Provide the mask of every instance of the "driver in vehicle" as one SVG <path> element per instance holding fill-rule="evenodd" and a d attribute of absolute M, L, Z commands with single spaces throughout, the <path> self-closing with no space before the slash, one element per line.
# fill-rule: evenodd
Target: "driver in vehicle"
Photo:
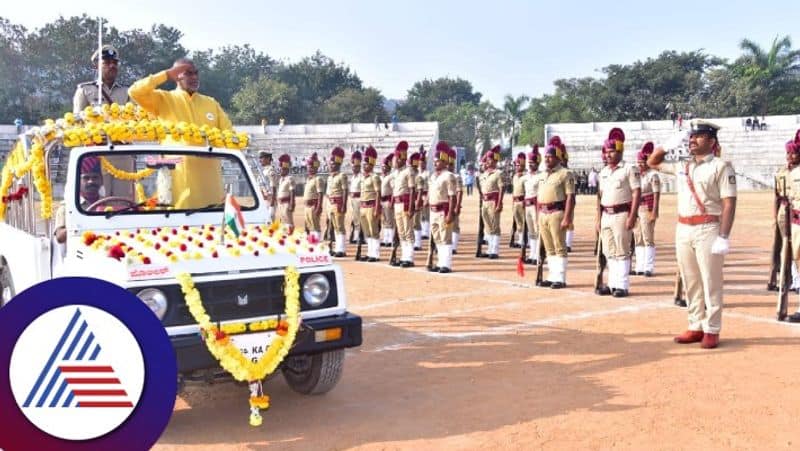
<path fill-rule="evenodd" d="M 101 199 L 103 188 L 103 178 L 101 172 L 101 166 L 99 158 L 95 157 L 84 157 L 80 164 L 80 206 L 83 211 L 87 210 Z M 65 198 L 65 202 L 57 209 L 55 217 L 55 226 L 54 235 L 58 243 L 65 243 L 67 234 L 65 226 L 66 222 L 65 218 L 66 214 L 65 205 L 67 201 Z"/>

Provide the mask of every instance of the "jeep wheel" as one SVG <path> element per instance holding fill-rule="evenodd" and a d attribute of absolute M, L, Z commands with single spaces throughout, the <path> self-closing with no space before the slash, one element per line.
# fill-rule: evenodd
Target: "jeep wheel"
<path fill-rule="evenodd" d="M 284 377 L 291 388 L 298 393 L 316 395 L 323 394 L 331 390 L 338 382 L 342 375 L 345 352 L 343 348 L 318 354 L 312 355 L 288 357 L 284 363 L 282 370 Z"/>
<path fill-rule="evenodd" d="M 0 263 L 0 307 L 5 305 L 14 297 L 15 293 L 11 276 L 10 272 L 3 259 Z"/>

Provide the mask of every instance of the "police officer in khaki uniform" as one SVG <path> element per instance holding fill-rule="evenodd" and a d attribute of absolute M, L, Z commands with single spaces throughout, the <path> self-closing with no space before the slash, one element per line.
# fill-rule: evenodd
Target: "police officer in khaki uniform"
<path fill-rule="evenodd" d="M 101 77 L 103 82 L 102 91 L 100 95 L 100 103 L 105 104 L 116 103 L 120 105 L 124 105 L 129 102 L 128 87 L 115 82 L 118 74 L 119 58 L 119 54 L 115 48 L 109 45 L 103 45 L 101 52 L 95 51 L 91 58 L 93 65 L 97 67 L 98 52 L 102 58 L 101 71 Z M 73 97 L 73 113 L 78 114 L 90 105 L 96 105 L 98 101 L 98 91 L 97 80 L 82 82 L 78 85 Z"/>
<path fill-rule="evenodd" d="M 262 173 L 269 183 L 269 189 L 263 194 L 267 205 L 268 215 L 268 222 L 271 222 L 275 216 L 276 211 L 277 199 L 276 193 L 278 184 L 279 176 L 278 172 L 272 163 L 272 152 L 265 150 L 259 151 L 259 161 L 262 167 Z"/>
<path fill-rule="evenodd" d="M 537 215 L 538 169 L 541 159 L 537 144 L 534 144 L 532 151 L 527 154 L 528 170 L 523 182 L 524 190 L 524 199 L 525 219 L 528 229 L 528 257 L 525 262 L 528 264 L 538 264 L 539 234 Z"/>
<path fill-rule="evenodd" d="M 657 148 L 647 161 L 649 166 L 662 172 L 676 175 L 678 222 L 676 229 L 676 253 L 688 300 L 688 314 L 689 324 L 686 331 L 674 339 L 678 344 L 701 342 L 702 348 L 714 348 L 718 346 L 722 319 L 723 297 L 723 270 L 724 256 L 729 250 L 729 236 L 734 220 L 737 190 L 734 170 L 731 165 L 713 154 L 719 147 L 717 135 L 719 126 L 710 122 L 698 119 L 691 122 L 689 149 L 692 156 L 688 162 L 664 163 L 665 149 Z"/>
<path fill-rule="evenodd" d="M 292 230 L 294 227 L 293 215 L 295 210 L 295 185 L 293 177 L 290 173 L 291 167 L 291 157 L 287 154 L 283 154 L 278 158 L 280 175 L 277 186 L 277 217 L 281 223 L 288 225 Z"/>
<path fill-rule="evenodd" d="M 512 178 L 512 217 L 516 236 L 511 236 L 511 248 L 520 248 L 524 244 L 525 214 L 525 191 L 524 184 L 527 177 L 525 170 L 526 156 L 524 152 L 519 152 L 514 162 L 515 166 L 515 172 Z"/>
<path fill-rule="evenodd" d="M 795 143 L 796 139 L 800 143 L 800 131 L 798 131 L 796 137 L 785 144 L 787 165 L 779 169 L 775 177 L 775 201 L 773 204 L 773 220 L 777 225 L 782 240 L 786 240 L 789 232 L 786 228 L 785 223 L 785 211 L 792 197 L 792 185 L 789 176 L 792 170 L 800 164 L 800 148 Z M 792 272 L 793 283 L 792 288 L 796 287 L 797 275 L 796 265 L 793 263 L 791 268 Z M 780 272 L 780 259 L 772 264 L 777 267 L 770 269 L 776 274 Z M 778 285 L 768 286 L 768 289 L 778 291 Z"/>
<path fill-rule="evenodd" d="M 561 164 L 563 154 L 560 137 L 553 135 L 545 151 L 545 170 L 540 172 L 538 177 L 537 202 L 539 233 L 540 239 L 547 255 L 548 277 L 538 285 L 558 289 L 566 287 L 567 252 L 566 243 L 566 232 L 572 223 L 574 211 L 574 204 L 575 182 L 573 174 Z"/>
<path fill-rule="evenodd" d="M 360 228 L 364 235 L 367 247 L 367 253 L 366 257 L 362 257 L 362 261 L 375 262 L 379 260 L 380 247 L 379 240 L 379 235 L 381 212 L 381 204 L 380 200 L 381 186 L 381 180 L 379 175 L 373 173 L 374 166 L 377 162 L 377 151 L 372 146 L 368 146 L 364 152 L 363 173 L 360 179 L 360 185 L 359 190 L 361 194 L 360 209 Z"/>
<path fill-rule="evenodd" d="M 408 142 L 400 141 L 396 147 L 394 157 L 395 168 L 392 199 L 397 230 L 401 245 L 401 258 L 397 264 L 405 268 L 414 266 L 413 257 L 414 249 L 413 216 L 415 208 L 415 198 L 416 177 L 414 171 L 406 164 L 408 156 Z"/>
<path fill-rule="evenodd" d="M 422 155 L 420 152 L 414 152 L 409 158 L 409 164 L 414 173 L 415 183 L 415 209 L 413 219 L 414 250 L 418 251 L 422 250 L 422 210 L 424 206 L 427 195 L 427 182 L 421 175 L 420 170 Z"/>
<path fill-rule="evenodd" d="M 430 225 L 430 212 L 428 196 L 428 190 L 430 174 L 427 165 L 427 153 L 422 144 L 419 149 L 420 159 L 419 175 L 422 180 L 422 189 L 421 193 L 422 203 L 420 210 L 420 217 L 421 237 L 423 240 L 429 238 L 431 228 Z"/>
<path fill-rule="evenodd" d="M 638 213 L 638 220 L 634 230 L 636 269 L 633 274 L 651 277 L 654 272 L 655 256 L 654 231 L 655 223 L 659 215 L 660 199 L 660 179 L 658 173 L 647 166 L 647 160 L 654 150 L 653 142 L 646 142 L 637 155 L 637 159 L 641 180 L 641 200 Z"/>
<path fill-rule="evenodd" d="M 451 236 L 451 255 L 456 255 L 461 232 L 460 227 L 460 217 L 464 193 L 464 184 L 462 179 L 456 171 L 455 166 L 457 157 L 457 153 L 455 149 L 449 148 L 449 158 L 448 170 L 451 173 L 456 184 L 456 199 L 455 208 L 453 212 L 453 218 Z"/>
<path fill-rule="evenodd" d="M 486 170 L 480 175 L 479 180 L 482 196 L 483 194 L 483 209 L 481 213 L 484 223 L 486 242 L 487 240 L 487 257 L 491 259 L 495 259 L 499 258 L 499 243 L 501 231 L 500 222 L 503 204 L 504 186 L 501 172 L 497 168 L 497 164 L 500 159 L 500 146 L 498 145 L 487 152 L 484 156 L 484 162 Z"/>
<path fill-rule="evenodd" d="M 429 197 L 431 213 L 431 236 L 436 246 L 437 256 L 437 265 L 428 269 L 442 273 L 450 273 L 452 264 L 451 243 L 453 218 L 456 206 L 456 189 L 454 176 L 448 169 L 451 154 L 449 146 L 446 142 L 442 141 L 436 144 L 434 156 L 434 173 L 430 175 L 429 183 Z"/>
<path fill-rule="evenodd" d="M 787 195 L 789 198 L 789 203 L 785 208 L 791 208 L 791 234 L 793 258 L 793 269 L 800 264 L 800 165 L 794 164 L 784 183 L 790 183 L 787 187 Z M 798 130 L 793 141 L 786 144 L 787 154 L 792 154 L 794 157 L 793 161 L 798 161 L 800 152 L 800 130 Z M 793 323 L 800 323 L 800 307 L 798 307 L 798 311 L 793 314 L 788 316 L 786 320 Z M 780 215 L 777 219 L 779 225 L 782 223 Z"/>
<path fill-rule="evenodd" d="M 381 228 L 382 240 L 381 245 L 387 247 L 391 247 L 394 239 L 395 228 L 394 215 L 394 211 L 392 203 L 393 182 L 394 178 L 392 171 L 392 166 L 393 154 L 389 153 L 383 160 L 382 165 L 381 194 L 381 209 L 382 215 Z"/>
<path fill-rule="evenodd" d="M 334 239 L 334 249 L 332 249 L 332 256 L 341 258 L 346 256 L 345 249 L 345 237 L 346 233 L 345 224 L 345 219 L 347 210 L 348 192 L 348 183 L 347 176 L 340 171 L 345 155 L 345 151 L 340 147 L 335 147 L 331 152 L 329 159 L 330 171 L 327 182 L 326 193 L 328 209 L 328 219 L 329 223 L 333 229 Z"/>
<path fill-rule="evenodd" d="M 322 209 L 322 197 L 324 193 L 322 179 L 317 174 L 320 164 L 317 154 L 313 153 L 306 161 L 308 176 L 305 184 L 304 193 L 305 217 L 305 229 L 309 236 L 317 240 L 321 239 L 321 233 L 320 220 Z"/>
<path fill-rule="evenodd" d="M 625 136 L 621 129 L 613 128 L 603 146 L 603 155 L 607 165 L 599 173 L 599 190 L 595 227 L 601 239 L 602 250 L 607 260 L 608 270 L 608 286 L 603 286 L 596 289 L 597 294 L 602 295 L 611 294 L 615 297 L 628 297 L 632 232 L 637 218 L 641 192 L 640 174 L 637 166 L 628 164 L 622 160 Z"/>
<path fill-rule="evenodd" d="M 360 189 L 362 156 L 360 151 L 357 150 L 352 153 L 351 158 L 352 175 L 349 179 L 349 183 L 348 196 L 350 200 L 351 218 L 351 227 L 350 244 L 357 244 L 360 234 L 360 212 L 359 212 L 361 197 Z"/>

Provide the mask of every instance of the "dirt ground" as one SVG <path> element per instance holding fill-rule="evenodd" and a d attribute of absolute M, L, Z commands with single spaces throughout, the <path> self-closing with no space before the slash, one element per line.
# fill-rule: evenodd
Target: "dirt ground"
<path fill-rule="evenodd" d="M 364 319 L 364 345 L 348 351 L 343 378 L 334 390 L 323 396 L 301 396 L 291 391 L 279 375 L 264 385 L 273 401 L 260 428 L 247 426 L 246 387 L 232 385 L 192 386 L 178 399 L 172 420 L 156 449 L 266 450 L 275 449 L 783 449 L 800 447 L 800 438 L 794 438 L 800 416 L 800 326 L 775 322 L 775 293 L 766 291 L 771 241 L 770 193 L 741 193 L 732 238 L 732 252 L 726 257 L 724 322 L 719 349 L 703 350 L 697 345 L 676 345 L 671 337 L 687 328 L 686 311 L 673 305 L 675 196 L 665 196 L 657 229 L 658 252 L 655 278 L 632 277 L 631 297 L 620 299 L 593 295 L 594 267 L 592 222 L 594 197 L 580 195 L 576 217 L 577 231 L 568 269 L 567 290 L 534 287 L 535 267 L 528 267 L 524 279 L 516 274 L 517 249 L 507 248 L 511 209 L 504 209 L 500 260 L 474 259 L 477 197 L 466 198 L 462 224 L 463 238 L 451 275 L 430 274 L 424 270 L 424 253 L 417 253 L 415 269 L 398 269 L 387 266 L 388 252 L 384 247 L 381 264 L 341 260 L 350 310 Z M 790 313 L 797 308 L 798 296 L 791 296 Z"/>

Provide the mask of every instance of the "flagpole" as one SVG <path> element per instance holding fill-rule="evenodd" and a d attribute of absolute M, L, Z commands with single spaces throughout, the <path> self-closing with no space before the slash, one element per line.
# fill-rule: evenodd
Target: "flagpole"
<path fill-rule="evenodd" d="M 221 228 L 221 238 L 220 242 L 224 247 L 225 243 L 225 224 L 226 226 L 225 216 L 226 212 L 225 211 L 225 206 L 227 205 L 229 193 L 226 192 L 226 194 L 224 202 L 222 219 Z"/>
<path fill-rule="evenodd" d="M 103 31 L 102 18 L 98 16 L 98 46 L 97 69 L 97 80 L 98 90 L 97 105 L 101 106 L 103 102 L 102 101 L 103 84 L 102 75 L 102 63 L 103 59 L 102 54 L 102 35 Z"/>

